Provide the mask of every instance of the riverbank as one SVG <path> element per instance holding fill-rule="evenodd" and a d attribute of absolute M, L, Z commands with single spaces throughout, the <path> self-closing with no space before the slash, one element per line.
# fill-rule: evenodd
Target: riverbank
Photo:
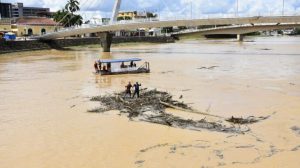
<path fill-rule="evenodd" d="M 97 45 L 101 46 L 100 43 L 100 38 L 70 38 L 66 39 L 59 39 L 48 41 L 40 41 L 36 40 L 24 41 L 0 41 L 0 54 L 17 52 L 28 51 L 42 50 L 57 49 L 62 49 L 66 47 L 78 46 L 93 45 Z M 112 42 L 113 44 L 132 43 L 172 43 L 176 41 L 171 37 L 162 36 L 160 37 L 113 37 L 113 41 Z"/>

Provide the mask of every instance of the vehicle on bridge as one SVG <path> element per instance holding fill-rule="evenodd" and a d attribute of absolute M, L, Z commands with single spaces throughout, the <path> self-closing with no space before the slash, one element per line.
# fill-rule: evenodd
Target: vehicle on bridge
<path fill-rule="evenodd" d="M 147 73 L 150 73 L 150 66 L 149 62 L 146 62 L 140 66 L 139 66 L 135 63 L 143 61 L 141 60 L 143 59 L 135 58 L 131 58 L 127 59 L 105 59 L 99 60 L 95 62 L 95 68 L 97 73 L 103 75 L 108 75 L 127 74 Z"/>

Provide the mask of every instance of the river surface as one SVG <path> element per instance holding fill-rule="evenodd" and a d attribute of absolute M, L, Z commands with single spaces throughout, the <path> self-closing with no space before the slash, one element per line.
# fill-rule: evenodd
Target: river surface
<path fill-rule="evenodd" d="M 101 53 L 101 48 L 81 47 L 63 51 L 50 50 L 9 54 L 0 56 L 0 168 L 121 168 L 142 167 L 153 168 L 164 167 L 185 168 L 218 167 L 278 167 L 299 168 L 300 162 L 300 37 L 257 37 L 247 39 L 242 43 L 229 40 L 187 40 L 169 44 L 147 44 L 115 46 L 110 53 Z M 272 115 L 269 119 L 247 126 L 252 130 L 242 135 L 214 132 L 205 130 L 198 132 L 148 123 L 132 121 L 116 112 L 97 114 L 87 113 L 87 111 L 100 105 L 89 101 L 90 97 L 124 90 L 128 81 L 142 83 L 143 88 L 155 88 L 172 93 L 176 97 L 183 96 L 182 100 L 196 109 L 215 115 L 227 117 L 267 116 Z M 130 58 L 133 57 L 141 58 L 150 62 L 152 72 L 148 74 L 113 76 L 98 76 L 93 74 L 93 62 L 100 58 Z M 170 110 L 175 115 L 180 115 L 193 119 L 200 119 L 206 117 Z M 217 66 L 212 69 L 202 69 L 201 67 Z"/>

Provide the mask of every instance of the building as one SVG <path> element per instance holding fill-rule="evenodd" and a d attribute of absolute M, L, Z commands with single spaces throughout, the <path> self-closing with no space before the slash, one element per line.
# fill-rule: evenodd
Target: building
<path fill-rule="evenodd" d="M 11 18 L 12 16 L 12 5 L 9 3 L 0 3 L 0 19 L 3 18 Z"/>
<path fill-rule="evenodd" d="M 16 33 L 18 37 L 19 36 L 35 36 L 42 35 L 47 33 L 56 31 L 61 28 L 61 25 L 49 18 L 41 17 L 24 17 L 22 18 L 18 18 L 12 26 L 12 31 Z"/>
<path fill-rule="evenodd" d="M 141 11 L 143 12 L 133 11 L 120 11 L 118 14 L 117 20 L 120 21 L 132 20 L 136 20 L 153 19 L 157 19 L 157 15 L 153 13 L 149 12 Z M 130 30 L 123 30 L 115 32 L 115 36 L 149 36 L 149 29 L 141 28 L 140 29 Z"/>
<path fill-rule="evenodd" d="M 11 30 L 11 19 L 7 18 L 3 18 L 1 19 L 0 20 L 0 32 L 5 33 L 6 32 L 10 32 Z"/>
<path fill-rule="evenodd" d="M 118 13 L 118 15 L 117 19 L 120 20 L 132 20 L 141 19 L 152 18 L 156 18 L 157 16 L 157 15 L 150 12 L 146 12 L 142 11 L 144 12 L 132 11 L 122 11 Z"/>
<path fill-rule="evenodd" d="M 110 18 L 102 18 L 102 24 L 104 25 L 108 25 L 110 22 Z"/>
<path fill-rule="evenodd" d="M 16 18 L 23 17 L 39 17 L 43 16 L 44 17 L 51 16 L 52 14 L 49 8 L 30 7 L 25 7 L 24 8 L 23 3 L 15 3 L 17 4 L 12 4 L 12 17 Z"/>

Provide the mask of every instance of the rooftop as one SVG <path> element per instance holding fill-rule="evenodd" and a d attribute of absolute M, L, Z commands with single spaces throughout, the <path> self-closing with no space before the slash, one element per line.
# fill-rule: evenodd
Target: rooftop
<path fill-rule="evenodd" d="M 19 18 L 16 20 L 16 24 L 21 25 L 39 25 L 54 26 L 58 24 L 58 23 L 52 20 L 53 19 L 38 17 L 28 17 L 24 18 Z"/>
<path fill-rule="evenodd" d="M 135 58 L 130 58 L 126 59 L 114 59 L 108 60 L 110 59 L 103 59 L 98 61 L 101 61 L 101 63 L 118 63 L 127 62 L 136 61 L 140 61 L 143 59 Z"/>

